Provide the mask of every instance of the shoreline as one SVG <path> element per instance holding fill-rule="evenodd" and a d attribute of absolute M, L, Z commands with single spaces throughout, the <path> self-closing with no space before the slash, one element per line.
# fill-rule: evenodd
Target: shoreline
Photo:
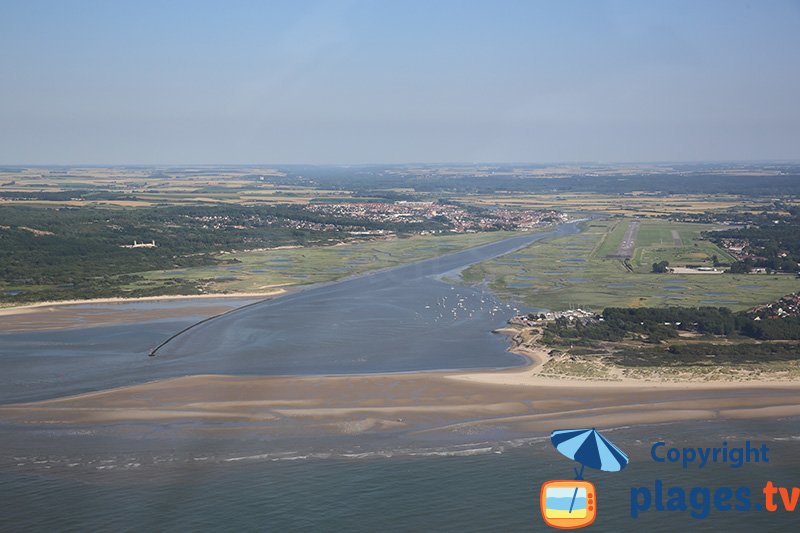
<path fill-rule="evenodd" d="M 285 439 L 326 436 L 393 435 L 397 437 L 462 439 L 459 434 L 493 439 L 498 433 L 510 437 L 549 431 L 567 426 L 605 427 L 632 426 L 664 422 L 800 417 L 800 381 L 763 379 L 743 381 L 675 381 L 628 378 L 613 381 L 547 376 L 540 373 L 550 354 L 535 336 L 525 339 L 519 327 L 507 326 L 493 331 L 507 336 L 511 344 L 507 350 L 521 356 L 528 363 L 510 368 L 416 371 L 410 372 L 334 375 L 253 376 L 214 374 L 188 375 L 35 401 L 0 405 L 0 422 L 20 427 L 68 428 L 76 425 L 107 428 L 124 433 L 131 424 L 155 424 L 168 433 L 183 435 L 189 432 L 219 436 L 245 434 Z"/>
<path fill-rule="evenodd" d="M 174 318 L 191 314 L 189 306 L 182 313 L 178 310 L 147 311 L 129 310 L 125 313 L 114 311 L 101 314 L 76 307 L 84 305 L 123 304 L 151 301 L 169 301 L 213 299 L 245 299 L 249 298 L 268 299 L 283 296 L 290 293 L 347 281 L 381 273 L 419 262 L 431 261 L 470 250 L 477 250 L 507 240 L 554 231 L 571 223 L 545 226 L 522 232 L 516 232 L 513 236 L 467 248 L 408 263 L 402 263 L 372 270 L 347 274 L 334 280 L 314 283 L 302 283 L 274 285 L 267 285 L 259 288 L 275 290 L 268 291 L 225 293 L 213 293 L 198 295 L 163 295 L 132 298 L 116 297 L 89 299 L 79 299 L 37 302 L 18 306 L 0 307 L 0 317 L 11 317 L 0 321 L 0 333 L 7 332 L 41 331 L 93 325 L 104 325 L 124 323 L 164 318 Z M 215 310 L 204 307 L 195 309 L 196 315 L 204 320 L 236 309 L 238 306 L 228 306 L 221 302 Z M 511 251 L 527 246 L 522 244 Z"/>
<path fill-rule="evenodd" d="M 153 320 L 193 317 L 204 319 L 231 311 L 242 306 L 234 300 L 255 300 L 256 302 L 279 297 L 290 293 L 291 285 L 269 291 L 228 294 L 191 295 L 187 296 L 177 295 L 134 298 L 109 298 L 39 303 L 27 306 L 8 308 L 0 308 L 0 333 L 10 333 L 46 331 L 135 323 Z M 132 308 L 129 304 L 143 302 L 166 302 L 168 301 L 185 302 L 179 305 L 154 308 Z"/>
<path fill-rule="evenodd" d="M 110 297 L 90 299 L 81 299 L 46 301 L 6 307 L 0 307 L 0 316 L 5 316 L 33 312 L 41 308 L 99 304 L 134 303 L 148 301 L 164 301 L 227 298 L 265 298 L 285 293 L 292 285 L 276 285 L 274 291 L 267 291 L 232 293 L 216 293 L 185 295 L 170 295 L 135 297 L 130 298 L 122 297 Z"/>
<path fill-rule="evenodd" d="M 539 335 L 531 339 L 526 347 L 519 336 L 523 329 L 511 325 L 496 329 L 492 332 L 506 335 L 511 345 L 507 350 L 526 359 L 528 363 L 521 366 L 501 369 L 469 370 L 447 373 L 446 377 L 450 379 L 487 384 L 517 386 L 559 386 L 612 388 L 627 387 L 647 387 L 678 390 L 695 389 L 722 389 L 746 387 L 770 388 L 800 387 L 800 381 L 795 378 L 784 379 L 778 376 L 770 378 L 768 373 L 760 372 L 759 378 L 753 379 L 724 380 L 720 379 L 683 379 L 669 380 L 662 377 L 655 379 L 628 377 L 618 377 L 614 379 L 597 379 L 541 374 L 544 364 L 550 360 L 549 347 L 538 343 Z"/>
<path fill-rule="evenodd" d="M 333 280 L 314 283 L 297 283 L 273 285 L 266 285 L 258 288 L 274 288 L 275 291 L 238 292 L 234 293 L 216 293 L 185 295 L 164 295 L 127 298 L 123 297 L 113 297 L 43 301 L 18 305 L 0 306 L 0 316 L 31 312 L 43 307 L 48 307 L 113 303 L 126 303 L 144 301 L 163 301 L 188 299 L 269 297 L 287 292 L 293 289 L 304 288 L 331 284 L 375 274 L 421 262 L 433 260 L 471 250 L 477 250 L 507 240 L 527 235 L 535 235 L 556 230 L 562 226 L 581 222 L 588 219 L 579 219 L 556 224 L 551 224 L 526 230 L 513 231 L 514 235 L 497 240 L 491 241 L 439 255 L 384 267 L 346 274 Z M 304 248 L 300 245 L 288 245 L 280 247 L 263 249 L 269 250 Z M 341 242 L 331 246 L 347 245 L 352 243 Z M 524 244 L 506 254 L 528 245 Z M 257 251 L 261 249 L 248 250 Z"/>
<path fill-rule="evenodd" d="M 110 423 L 123 428 L 129 424 L 156 424 L 166 431 L 182 434 L 186 422 L 202 423 L 191 431 L 222 436 L 243 432 L 280 438 L 369 434 L 441 438 L 463 433 L 473 435 L 500 433 L 514 435 L 544 432 L 564 426 L 599 426 L 641 425 L 650 423 L 729 419 L 749 419 L 800 416 L 800 381 L 779 379 L 670 381 L 663 379 L 620 378 L 615 380 L 587 379 L 543 375 L 541 371 L 550 357 L 548 347 L 538 343 L 538 335 L 525 336 L 524 328 L 507 325 L 492 332 L 505 335 L 510 345 L 507 349 L 523 358 L 525 363 L 517 367 L 338 375 L 247 376 L 218 374 L 190 375 L 30 402 L 0 405 L 0 421 L 27 427 L 68 427 L 74 425 L 105 426 Z"/>
<path fill-rule="evenodd" d="M 428 372 L 314 376 L 246 376 L 211 374 L 177 377 L 34 402 L 0 405 L 0 422 L 26 428 L 104 427 L 104 431 L 124 435 L 134 424 L 155 424 L 167 433 L 218 436 L 246 435 L 285 439 L 330 436 L 391 435 L 398 438 L 449 439 L 511 437 L 549 432 L 560 427 L 612 427 L 668 422 L 800 417 L 800 382 L 604 382 L 550 378 L 534 375 L 536 367 L 526 366 L 521 369 L 455 372 Z"/>
<path fill-rule="evenodd" d="M 528 361 L 524 366 L 511 368 L 338 375 L 253 376 L 216 374 L 189 375 L 30 402 L 0 405 L 0 425 L 22 436 L 29 430 L 73 432 L 76 427 L 124 441 L 143 427 L 151 427 L 161 438 L 242 439 L 252 442 L 273 441 L 279 452 L 286 444 L 301 441 L 309 443 L 335 438 L 347 446 L 368 445 L 370 437 L 389 438 L 398 445 L 485 442 L 498 442 L 540 435 L 565 427 L 621 427 L 668 423 L 800 417 L 800 381 L 753 380 L 749 381 L 697 381 L 675 382 L 632 379 L 609 381 L 552 377 L 539 374 L 549 356 L 546 347 L 519 336 L 519 328 L 505 327 L 494 331 L 508 336 L 512 344 L 508 349 Z"/>

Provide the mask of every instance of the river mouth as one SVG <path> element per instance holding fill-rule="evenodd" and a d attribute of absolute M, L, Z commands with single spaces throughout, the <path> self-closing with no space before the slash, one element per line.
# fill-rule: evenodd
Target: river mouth
<path fill-rule="evenodd" d="M 319 373 L 379 372 L 471 368 L 481 364 L 469 352 L 488 350 L 486 333 L 502 325 L 520 307 L 499 300 L 482 286 L 468 287 L 457 282 L 460 271 L 473 264 L 504 255 L 543 238 L 575 232 L 575 225 L 563 225 L 551 232 L 515 237 L 494 243 L 305 290 L 293 295 L 248 306 L 193 326 L 157 348 L 153 354 L 160 358 L 192 356 L 195 360 L 225 352 L 227 359 L 245 357 L 250 368 L 261 367 L 263 374 L 314 374 L 308 366 L 316 366 Z M 487 361 L 489 367 L 519 364 L 518 359 L 506 361 Z M 463 356 L 447 356 L 448 352 L 459 351 L 456 342 L 461 344 Z M 267 366 L 262 366 L 264 358 L 271 359 Z M 213 372 L 226 373 L 224 368 Z"/>
<path fill-rule="evenodd" d="M 327 375 L 509 367 L 525 364 L 524 358 L 509 352 L 506 338 L 491 333 L 522 308 L 509 302 L 502 302 L 482 286 L 472 287 L 459 284 L 446 275 L 472 264 L 503 255 L 542 239 L 578 232 L 576 222 L 546 232 L 525 234 L 467 250 L 306 289 L 231 312 L 193 327 L 158 350 L 156 357 L 146 357 L 162 341 L 197 322 L 195 316 L 68 330 L 0 333 L 0 356 L 5 366 L 0 382 L 0 403 L 40 400 L 181 376 L 203 374 L 252 375 Z"/>

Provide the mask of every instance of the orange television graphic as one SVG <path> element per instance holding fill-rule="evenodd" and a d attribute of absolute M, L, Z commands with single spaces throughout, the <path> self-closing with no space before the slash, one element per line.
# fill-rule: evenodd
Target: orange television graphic
<path fill-rule="evenodd" d="M 596 517 L 596 492 L 593 483 L 581 480 L 552 480 L 544 483 L 541 488 L 540 497 L 541 514 L 546 524 L 552 527 L 562 529 L 573 529 L 585 527 L 593 523 Z"/>
<path fill-rule="evenodd" d="M 580 471 L 575 467 L 575 480 L 554 480 L 545 482 L 542 486 L 540 494 L 540 505 L 542 517 L 547 525 L 561 529 L 575 529 L 587 526 L 595 521 L 597 510 L 596 490 L 593 484 L 583 480 L 585 466 L 607 472 L 619 472 L 628 464 L 629 460 L 626 454 L 602 435 L 594 428 L 589 429 L 565 429 L 552 431 L 550 438 L 552 443 L 558 452 L 580 464 Z"/>

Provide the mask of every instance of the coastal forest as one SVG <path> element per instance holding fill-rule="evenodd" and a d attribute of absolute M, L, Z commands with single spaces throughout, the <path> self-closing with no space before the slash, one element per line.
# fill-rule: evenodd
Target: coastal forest
<path fill-rule="evenodd" d="M 240 206 L 236 205 L 178 206 L 126 209 L 94 207 L 69 207 L 45 208 L 11 205 L 0 207 L 0 287 L 48 286 L 53 288 L 38 291 L 6 290 L 0 294 L 0 302 L 24 302 L 37 300 L 108 297 L 123 294 L 119 287 L 141 279 L 136 273 L 217 264 L 237 260 L 220 258 L 221 251 L 256 249 L 295 245 L 331 244 L 351 238 L 350 232 L 377 230 L 404 232 L 445 229 L 447 224 L 437 219 L 416 224 L 400 224 L 312 212 L 299 206 L 285 205 Z M 199 291 L 195 283 L 177 278 L 158 288 L 153 294 L 195 294 Z M 125 293 L 127 297 L 151 296 L 147 288 Z M 157 243 L 153 248 L 125 248 L 134 242 Z"/>

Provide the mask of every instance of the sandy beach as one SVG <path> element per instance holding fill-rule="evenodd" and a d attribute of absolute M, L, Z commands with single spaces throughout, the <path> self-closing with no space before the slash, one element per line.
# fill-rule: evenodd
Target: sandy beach
<path fill-rule="evenodd" d="M 330 376 L 262 376 L 194 375 L 37 402 L 0 406 L 0 421 L 29 425 L 86 425 L 154 423 L 176 430 L 189 420 L 204 424 L 191 426 L 193 432 L 213 434 L 243 432 L 290 438 L 308 436 L 394 433 L 418 437 L 491 434 L 501 427 L 504 434 L 516 435 L 544 433 L 561 427 L 607 427 L 698 420 L 733 419 L 800 416 L 800 382 L 759 379 L 744 382 L 718 381 L 669 381 L 628 379 L 610 381 L 558 378 L 539 374 L 549 354 L 546 347 L 530 341 L 523 344 L 517 328 L 509 327 L 494 331 L 509 336 L 512 343 L 510 350 L 527 358 L 530 364 L 518 368 L 455 372 L 424 372 Z"/>
<path fill-rule="evenodd" d="M 497 330 L 513 341 L 510 350 L 527 358 L 531 364 L 519 368 L 325 376 L 263 376 L 193 375 L 37 402 L 0 406 L 0 421 L 25 426 L 61 427 L 73 425 L 97 427 L 113 425 L 113 431 L 125 431 L 126 426 L 144 423 L 154 424 L 168 431 L 223 435 L 245 432 L 276 438 L 286 438 L 372 434 L 399 435 L 415 438 L 489 438 L 499 432 L 507 436 L 545 433 L 561 427 L 604 427 L 686 421 L 800 416 L 800 382 L 759 379 L 744 381 L 682 381 L 624 379 L 609 381 L 560 378 L 540 374 L 549 352 L 533 338 L 521 336 L 518 328 L 508 327 Z M 48 327 L 75 321 L 85 310 L 64 304 L 4 317 L 3 329 L 13 327 L 4 322 L 10 319 Z M 187 314 L 187 308 L 119 312 L 121 316 L 102 308 L 99 316 L 83 316 L 81 320 L 125 320 L 128 314 L 145 314 L 152 318 L 164 313 Z M 230 309 L 222 303 L 195 310 L 210 315 Z M 275 296 L 284 292 L 258 293 L 258 297 Z"/>
<path fill-rule="evenodd" d="M 181 295 L 132 298 L 108 298 L 46 302 L 14 307 L 0 308 L 0 331 L 36 331 L 76 327 L 96 326 L 189 316 L 209 317 L 229 311 L 239 306 L 232 303 L 228 304 L 225 300 L 242 299 L 264 299 L 277 297 L 289 291 L 285 288 L 275 288 L 268 291 L 226 294 Z M 153 309 L 138 309 L 120 305 L 118 308 L 114 305 L 141 302 L 178 301 L 202 301 L 214 299 L 220 302 L 213 304 L 191 305 Z"/>
<path fill-rule="evenodd" d="M 219 375 L 189 376 L 45 401 L 0 407 L 0 420 L 17 424 L 46 426 L 115 424 L 117 428 L 146 421 L 176 429 L 187 421 L 204 422 L 184 430 L 203 434 L 251 432 L 277 437 L 397 433 L 419 437 L 468 435 L 472 438 L 495 433 L 499 427 L 508 435 L 538 434 L 562 427 L 608 427 L 681 421 L 800 416 L 800 383 L 607 383 L 551 379 L 534 376 L 529 368 L 519 370 L 490 372 L 380 374 L 349 376 L 280 377 L 250 377 Z"/>

